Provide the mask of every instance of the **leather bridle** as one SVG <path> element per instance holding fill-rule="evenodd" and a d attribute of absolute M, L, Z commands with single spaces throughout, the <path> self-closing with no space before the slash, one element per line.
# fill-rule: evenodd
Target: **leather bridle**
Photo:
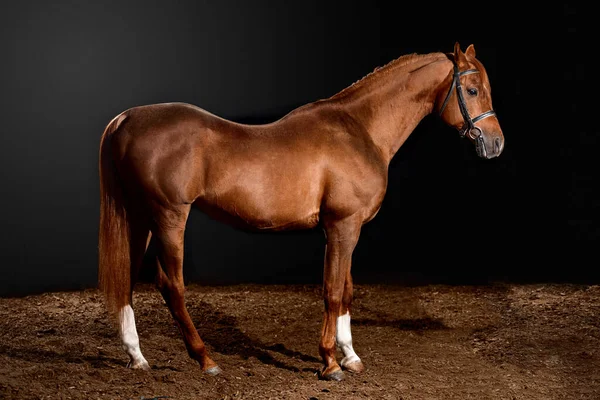
<path fill-rule="evenodd" d="M 456 90 L 459 108 L 463 117 L 464 123 L 463 127 L 459 131 L 460 136 L 464 137 L 467 135 L 474 140 L 483 142 L 482 131 L 479 127 L 475 126 L 475 123 L 488 117 L 496 115 L 495 110 L 490 110 L 483 113 L 474 118 L 470 117 L 463 94 L 460 77 L 480 72 L 476 69 L 471 69 L 463 71 L 459 71 L 458 65 L 454 61 L 454 70 L 452 83 L 439 112 L 440 117 L 447 106 L 453 90 L 456 88 Z"/>

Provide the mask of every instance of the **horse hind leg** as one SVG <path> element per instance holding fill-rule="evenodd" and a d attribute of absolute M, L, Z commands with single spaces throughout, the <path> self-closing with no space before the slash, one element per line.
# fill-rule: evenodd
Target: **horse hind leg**
<path fill-rule="evenodd" d="M 139 369 L 151 369 L 143 355 L 140 348 L 139 338 L 136 327 L 134 312 L 132 307 L 133 299 L 133 289 L 137 280 L 139 272 L 143 262 L 144 255 L 148 246 L 150 236 L 149 229 L 139 221 L 130 224 L 130 258 L 131 262 L 129 294 L 128 299 L 129 301 L 120 308 L 117 315 L 119 332 L 123 348 L 130 359 L 127 365 L 128 368 Z"/>
<path fill-rule="evenodd" d="M 130 358 L 130 360 L 127 365 L 128 368 L 139 369 L 151 369 L 147 361 L 141 352 L 139 342 L 139 338 L 137 333 L 133 309 L 129 303 L 121 309 L 118 314 L 119 322 L 119 331 L 124 349 Z"/>
<path fill-rule="evenodd" d="M 156 284 L 164 299 L 174 320 L 182 333 L 185 345 L 190 357 L 198 361 L 203 371 L 211 375 L 215 375 L 222 372 L 216 363 L 209 357 L 204 343 L 200 337 L 191 319 L 185 304 L 184 294 L 185 288 L 183 273 L 184 232 L 187 219 L 190 209 L 189 205 L 175 210 L 161 210 L 155 218 L 157 222 L 153 231 L 158 247 Z"/>
<path fill-rule="evenodd" d="M 343 298 L 342 299 L 342 306 L 336 322 L 336 342 L 339 349 L 340 349 L 344 356 L 340 363 L 342 368 L 351 372 L 356 373 L 362 372 L 364 370 L 364 366 L 361 360 L 355 352 L 352 344 L 351 323 L 350 311 L 353 295 L 353 284 L 350 270 L 348 270 L 345 281 Z"/>

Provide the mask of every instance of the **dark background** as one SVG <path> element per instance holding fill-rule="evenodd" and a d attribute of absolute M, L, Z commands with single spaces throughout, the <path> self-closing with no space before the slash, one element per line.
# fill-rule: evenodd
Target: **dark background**
<path fill-rule="evenodd" d="M 4 2 L 0 11 L 0 112 L 1 230 L 0 295 L 13 295 L 96 286 L 99 201 L 97 161 L 99 140 L 105 125 L 118 113 L 135 105 L 174 101 L 190 102 L 229 119 L 250 123 L 270 122 L 303 104 L 331 96 L 383 64 L 407 53 L 450 52 L 456 40 L 465 48 L 472 43 L 489 74 L 494 104 L 507 141 L 500 159 L 479 160 L 473 146 L 434 116 L 426 117 L 391 162 L 388 193 L 378 216 L 365 226 L 352 264 L 355 282 L 454 283 L 501 281 L 558 281 L 597 282 L 598 197 L 596 105 L 597 69 L 591 60 L 597 47 L 595 23 L 587 17 L 592 11 L 567 3 L 529 10 L 507 4 L 455 2 L 441 7 L 435 3 L 290 1 L 188 1 L 65 2 Z M 246 233 L 212 221 L 194 210 L 186 232 L 185 274 L 188 282 L 223 284 L 242 282 L 313 283 L 321 281 L 324 241 L 321 230 L 275 234 Z"/>

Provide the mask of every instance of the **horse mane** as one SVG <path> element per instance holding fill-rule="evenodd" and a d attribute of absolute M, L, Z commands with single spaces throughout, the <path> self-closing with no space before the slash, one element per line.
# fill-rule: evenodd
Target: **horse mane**
<path fill-rule="evenodd" d="M 329 98 L 332 99 L 336 99 L 344 96 L 350 92 L 375 78 L 388 72 L 393 69 L 399 68 L 416 62 L 432 58 L 441 58 L 440 56 L 444 55 L 446 57 L 443 53 L 436 52 L 432 53 L 422 54 L 412 53 L 403 55 L 381 66 L 377 67 L 371 72 L 334 95 Z"/>

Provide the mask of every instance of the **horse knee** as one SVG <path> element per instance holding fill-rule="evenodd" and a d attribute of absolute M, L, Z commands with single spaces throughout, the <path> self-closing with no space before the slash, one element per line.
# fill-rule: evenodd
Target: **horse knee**
<path fill-rule="evenodd" d="M 183 297 L 185 293 L 185 287 L 184 283 L 178 280 L 174 282 L 171 282 L 171 284 L 169 288 L 172 294 L 176 295 L 178 297 Z"/>
<path fill-rule="evenodd" d="M 165 298 L 165 300 L 169 300 L 169 302 L 183 300 L 185 292 L 185 286 L 183 283 L 169 279 L 164 273 L 156 281 L 156 285 Z"/>
<path fill-rule="evenodd" d="M 342 304 L 343 297 L 339 295 L 335 294 L 328 294 L 324 296 L 324 301 L 326 311 L 337 312 L 338 309 L 339 310 Z"/>

